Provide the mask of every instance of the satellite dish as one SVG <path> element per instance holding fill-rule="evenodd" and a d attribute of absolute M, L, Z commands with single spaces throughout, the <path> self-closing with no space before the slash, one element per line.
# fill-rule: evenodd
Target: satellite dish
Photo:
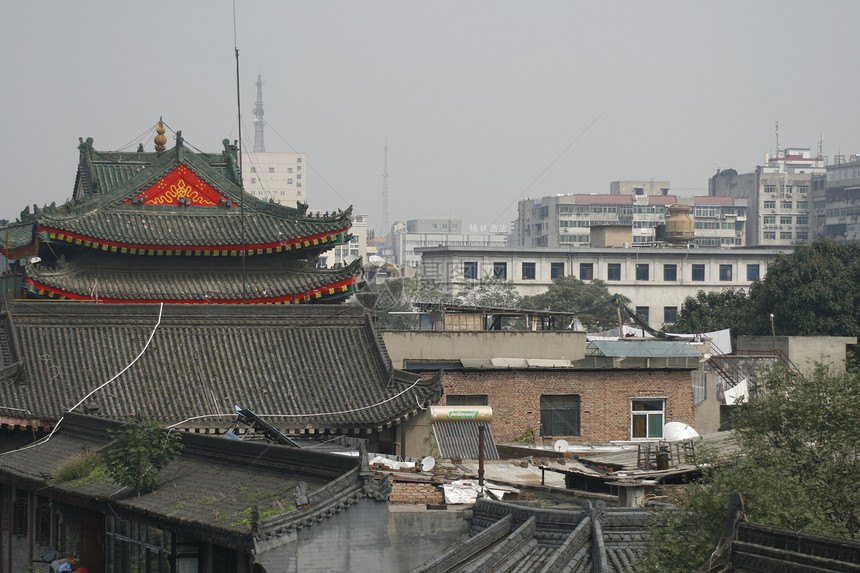
<path fill-rule="evenodd" d="M 379 256 L 380 255 L 370 255 L 368 258 L 368 262 L 369 262 L 375 266 L 379 267 L 385 264 L 385 262 L 384 258 Z"/>
<path fill-rule="evenodd" d="M 553 447 L 554 451 L 563 453 L 568 451 L 569 445 L 567 441 L 563 439 L 560 439 L 555 442 Z"/>
<path fill-rule="evenodd" d="M 668 422 L 663 427 L 663 438 L 667 441 L 675 441 L 692 439 L 699 437 L 699 433 L 688 424 L 681 422 Z"/>
<path fill-rule="evenodd" d="M 425 456 L 421 461 L 421 468 L 423 472 L 428 472 L 432 471 L 436 464 L 435 458 L 431 456 Z"/>

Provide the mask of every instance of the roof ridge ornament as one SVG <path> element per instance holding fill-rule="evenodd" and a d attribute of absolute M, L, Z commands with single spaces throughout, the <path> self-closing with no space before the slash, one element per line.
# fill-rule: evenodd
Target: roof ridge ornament
<path fill-rule="evenodd" d="M 165 135 L 164 136 L 166 130 L 163 123 L 162 117 L 160 117 L 158 124 L 157 130 L 157 134 L 154 139 L 155 147 L 156 152 L 160 154 L 165 150 L 165 146 L 167 139 Z"/>

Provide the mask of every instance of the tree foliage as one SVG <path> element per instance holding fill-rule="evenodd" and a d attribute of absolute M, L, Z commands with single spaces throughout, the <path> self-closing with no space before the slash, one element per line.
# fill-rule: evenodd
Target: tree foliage
<path fill-rule="evenodd" d="M 717 546 L 727 514 L 729 500 L 733 492 L 740 492 L 744 498 L 747 516 L 753 522 L 833 536 L 856 538 L 860 533 L 860 426 L 855 419 L 860 408 L 860 373 L 849 372 L 835 377 L 820 366 L 808 380 L 781 368 L 764 371 L 753 379 L 750 402 L 736 409 L 732 421 L 740 446 L 740 452 L 728 458 L 706 453 L 696 461 L 704 463 L 702 479 L 687 487 L 677 507 L 657 512 L 649 546 L 638 568 L 644 571 L 694 571 Z"/>
<path fill-rule="evenodd" d="M 384 281 L 366 283 L 356 294 L 358 302 L 376 317 L 378 328 L 385 330 L 413 330 L 418 328 L 418 316 L 410 314 L 397 314 L 410 312 L 414 310 L 413 304 L 419 302 L 434 303 L 452 298 L 440 290 L 432 283 L 413 278 L 398 278 Z"/>
<path fill-rule="evenodd" d="M 746 294 L 738 290 L 704 293 L 700 291 L 695 297 L 689 297 L 684 301 L 673 329 L 677 332 L 708 332 L 731 327 L 734 334 L 757 335 L 771 335 L 770 314 L 774 316 L 774 330 L 777 335 L 802 336 L 860 336 L 860 243 L 854 242 L 837 243 L 826 239 L 818 239 L 810 244 L 798 246 L 790 255 L 779 254 L 769 266 L 763 280 L 754 282 Z"/>
<path fill-rule="evenodd" d="M 178 455 L 182 448 L 181 435 L 175 432 L 166 432 L 156 422 L 145 422 L 130 417 L 118 430 L 108 430 L 109 435 L 114 439 L 113 443 L 104 456 L 107 474 L 114 483 L 128 487 L 135 494 L 152 490 L 157 483 L 157 473 Z"/>
<path fill-rule="evenodd" d="M 682 305 L 675 323 L 667 326 L 665 330 L 678 333 L 695 333 L 710 332 L 730 328 L 739 333 L 746 333 L 749 329 L 750 304 L 746 293 L 740 289 L 729 289 L 721 291 L 712 291 L 706 292 L 701 290 L 693 297 L 687 297 Z"/>
<path fill-rule="evenodd" d="M 582 312 L 612 301 L 614 297 L 609 291 L 604 282 L 596 279 L 589 282 L 582 281 L 573 276 L 556 277 L 545 292 L 537 295 L 524 297 L 522 301 L 522 308 L 533 310 L 547 310 L 563 312 Z M 582 322 L 590 327 L 599 324 L 603 326 L 618 324 L 617 308 L 611 304 L 607 306 L 581 317 Z M 621 303 L 627 305 L 631 301 L 626 297 L 620 296 Z"/>
<path fill-rule="evenodd" d="M 753 284 L 749 292 L 751 321 L 748 334 L 763 335 L 770 333 L 770 313 L 774 315 L 775 333 L 785 335 L 860 336 L 860 242 L 836 242 L 826 239 L 819 239 L 807 245 L 800 245 L 789 255 L 780 255 L 769 265 L 764 279 Z"/>
<path fill-rule="evenodd" d="M 493 277 L 488 277 L 465 283 L 455 296 L 453 302 L 461 305 L 513 309 L 520 309 L 522 298 L 512 281 Z"/>

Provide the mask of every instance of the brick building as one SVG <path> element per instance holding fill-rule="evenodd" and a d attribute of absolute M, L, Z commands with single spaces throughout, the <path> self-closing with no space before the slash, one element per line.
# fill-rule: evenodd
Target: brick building
<path fill-rule="evenodd" d="M 577 443 L 607 442 L 614 440 L 647 439 L 660 438 L 663 424 L 670 421 L 680 421 L 694 426 L 695 420 L 690 368 L 666 369 L 585 369 L 581 368 L 475 369 L 444 370 L 442 378 L 444 395 L 440 403 L 448 405 L 487 404 L 493 408 L 493 434 L 498 442 L 511 441 L 533 429 L 536 441 L 552 441 L 560 438 Z"/>

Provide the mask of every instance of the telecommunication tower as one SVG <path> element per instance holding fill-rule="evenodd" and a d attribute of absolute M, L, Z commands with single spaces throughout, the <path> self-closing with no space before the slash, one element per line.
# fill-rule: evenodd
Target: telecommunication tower
<path fill-rule="evenodd" d="M 388 182 L 387 157 L 388 147 L 386 141 L 384 149 L 384 168 L 383 179 L 382 202 L 382 213 L 381 232 L 387 237 L 390 232 L 388 220 Z"/>
<path fill-rule="evenodd" d="M 253 110 L 255 129 L 255 140 L 253 150 L 255 152 L 265 152 L 264 133 L 264 118 L 262 91 L 263 81 L 259 72 L 256 84 L 257 88 L 257 94 L 256 105 Z"/>

